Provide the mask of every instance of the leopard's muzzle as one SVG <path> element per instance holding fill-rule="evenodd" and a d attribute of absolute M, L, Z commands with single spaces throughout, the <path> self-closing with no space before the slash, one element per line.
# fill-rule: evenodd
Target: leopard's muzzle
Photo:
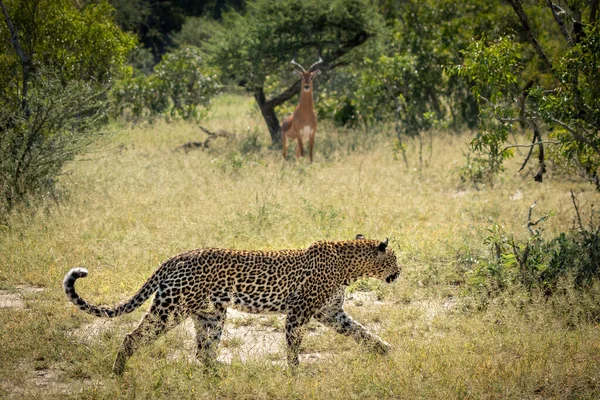
<path fill-rule="evenodd" d="M 385 279 L 386 283 L 391 283 L 397 279 L 399 274 L 398 272 L 395 273 L 389 276 Z"/>

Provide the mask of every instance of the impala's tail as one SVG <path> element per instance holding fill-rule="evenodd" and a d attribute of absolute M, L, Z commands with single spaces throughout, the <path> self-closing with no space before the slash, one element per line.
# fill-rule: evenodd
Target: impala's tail
<path fill-rule="evenodd" d="M 151 276 L 131 299 L 124 303 L 112 308 L 102 307 L 90 304 L 79 296 L 76 292 L 74 286 L 77 279 L 88 276 L 88 271 L 83 268 L 72 268 L 66 275 L 63 282 L 63 287 L 66 294 L 70 301 L 80 309 L 90 314 L 100 317 L 115 317 L 132 312 L 145 302 L 153 293 L 157 291 L 161 278 L 159 272 L 163 268 L 160 268 Z"/>

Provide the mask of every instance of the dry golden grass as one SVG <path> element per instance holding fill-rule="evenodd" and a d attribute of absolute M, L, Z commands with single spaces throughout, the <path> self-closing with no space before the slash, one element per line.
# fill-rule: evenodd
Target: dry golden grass
<path fill-rule="evenodd" d="M 600 350 L 598 325 L 582 321 L 569 325 L 540 298 L 521 302 L 518 295 L 497 299 L 484 311 L 475 311 L 463 295 L 464 273 L 456 258 L 463 253 L 481 254 L 487 251 L 482 242 L 492 219 L 523 238 L 529 235 L 525 227 L 528 207 L 537 200 L 536 216 L 553 211 L 545 227 L 550 236 L 571 225 L 573 214 L 569 190 L 574 188 L 582 203 L 593 203 L 599 197 L 591 186 L 550 176 L 542 185 L 516 173 L 521 158 L 513 160 L 494 188 L 460 189 L 456 169 L 464 164 L 467 136 L 436 135 L 431 161 L 418 169 L 417 143 L 408 142 L 410 170 L 393 157 L 393 137 L 385 132 L 366 134 L 340 131 L 321 125 L 317 134 L 315 163 L 283 161 L 279 152 L 269 149 L 266 131 L 249 98 L 223 94 L 218 100 L 205 127 L 237 132 L 236 140 L 217 139 L 209 150 L 173 151 L 184 142 L 205 138 L 195 125 L 175 122 L 119 129 L 108 145 L 70 166 L 60 183 L 65 192 L 59 204 L 51 203 L 13 215 L 8 226 L 0 227 L 0 290 L 22 293 L 26 309 L 0 308 L 0 397 L 32 398 L 273 398 L 600 398 Z M 212 375 L 187 358 L 172 355 L 187 352 L 184 329 L 176 331 L 134 355 L 122 380 L 110 375 L 110 366 L 123 335 L 139 319 L 147 306 L 107 324 L 93 340 L 85 340 L 72 333 L 97 321 L 72 307 L 60 288 L 63 276 L 72 266 L 86 266 L 91 276 L 78 282 L 78 291 L 91 302 L 111 304 L 129 298 L 163 260 L 182 251 L 207 246 L 255 249 L 303 248 L 316 239 L 351 239 L 359 232 L 370 238 L 389 238 L 403 266 L 402 278 L 392 286 L 364 281 L 355 288 L 374 291 L 381 303 L 358 300 L 347 306 L 351 314 L 374 329 L 395 348 L 388 357 L 375 357 L 356 347 L 352 341 L 324 329 L 306 338 L 303 352 L 324 355 L 318 360 L 304 363 L 295 377 L 290 375 L 275 356 L 242 361 L 235 358 Z M 251 320 L 236 323 L 277 327 L 277 320 Z M 24 292 L 18 285 L 44 287 L 42 292 Z M 233 350 L 241 344 L 234 337 L 227 343 Z"/>

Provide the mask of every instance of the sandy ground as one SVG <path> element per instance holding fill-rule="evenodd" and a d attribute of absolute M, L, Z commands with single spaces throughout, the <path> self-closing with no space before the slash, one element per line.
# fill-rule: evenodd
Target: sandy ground
<path fill-rule="evenodd" d="M 218 353 L 218 361 L 228 364 L 234 361 L 245 362 L 253 360 L 268 360 L 276 364 L 285 365 L 284 315 L 276 315 L 250 314 L 229 308 L 223 334 Z M 97 387 L 103 384 L 87 378 L 75 380 L 68 378 L 65 372 L 52 365 L 36 366 L 35 360 L 23 360 L 18 367 L 27 383 L 19 386 L 9 382 L 0 382 L 0 386 L 9 393 L 10 398 L 30 397 L 78 393 L 85 387 Z M 120 323 L 118 319 L 96 319 L 91 323 L 85 324 L 69 333 L 83 345 L 89 345 L 101 340 L 103 335 L 131 331 L 137 323 Z M 36 307 L 36 301 L 42 301 L 43 288 L 18 286 L 13 290 L 0 290 L 0 309 L 21 311 Z M 183 342 L 183 350 L 175 350 L 167 356 L 169 360 L 186 359 L 195 363 L 196 342 L 193 322 L 189 319 L 169 333 Z M 442 303 L 429 300 L 416 301 L 404 306 L 417 309 L 422 312 L 426 320 L 432 321 L 436 316 L 449 311 L 455 306 L 451 299 Z M 378 300 L 375 292 L 355 292 L 347 296 L 346 304 L 347 308 L 389 306 L 391 302 Z M 306 352 L 300 355 L 301 362 L 314 362 L 332 355 L 316 352 Z M 304 334 L 309 337 L 322 335 L 327 329 L 319 324 L 311 323 Z M 379 329 L 378 324 L 368 324 L 368 328 L 376 333 Z"/>

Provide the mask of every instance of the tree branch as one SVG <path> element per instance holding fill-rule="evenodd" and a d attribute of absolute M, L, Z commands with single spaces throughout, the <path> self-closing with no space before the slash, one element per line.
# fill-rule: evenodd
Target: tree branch
<path fill-rule="evenodd" d="M 554 122 L 558 124 L 569 131 L 574 138 L 579 141 L 589 146 L 600 156 L 600 149 L 592 142 L 586 138 L 586 137 L 570 126 L 559 120 L 551 117 L 549 119 Z"/>
<path fill-rule="evenodd" d="M 354 48 L 364 43 L 368 38 L 372 36 L 372 35 L 364 31 L 358 33 L 355 37 L 344 43 L 332 53 L 330 57 L 331 61 L 326 61 L 325 64 L 327 65 L 331 62 L 338 59 L 346 54 Z"/>
<path fill-rule="evenodd" d="M 406 155 L 406 151 L 402 142 L 401 138 L 400 121 L 400 117 L 401 105 L 399 104 L 398 97 L 393 92 L 391 88 L 389 83 L 385 85 L 385 86 L 391 99 L 394 101 L 395 109 L 395 130 L 397 137 L 399 146 L 402 152 L 404 162 L 408 171 L 409 166 Z"/>
<path fill-rule="evenodd" d="M 22 94 L 21 106 L 27 117 L 31 114 L 27 100 L 28 90 L 28 86 L 31 68 L 31 60 L 23 51 L 18 40 L 18 32 L 11 20 L 7 10 L 2 0 L 0 0 L 0 7 L 3 13 L 8 27 L 11 34 L 11 38 L 10 40 L 21 62 L 21 66 L 23 71 Z"/>
<path fill-rule="evenodd" d="M 534 136 L 530 145 L 520 145 L 508 146 L 503 149 L 502 152 L 510 148 L 517 147 L 529 147 L 529 150 L 527 155 L 518 172 L 520 172 L 524 169 L 528 162 L 533 151 L 533 147 L 535 146 L 535 142 L 537 138 L 537 137 L 534 133 Z"/>
<path fill-rule="evenodd" d="M 551 69 L 553 68 L 552 64 L 534 35 L 527 15 L 524 10 L 522 6 L 521 0 L 507 0 L 511 5 L 516 13 L 523 28 L 530 42 L 533 46 L 539 56 L 547 65 Z"/>
<path fill-rule="evenodd" d="M 300 89 L 301 84 L 301 80 L 297 80 L 283 92 L 273 98 L 268 100 L 269 101 L 264 102 L 264 106 L 267 107 L 273 108 L 282 104 L 288 100 L 296 94 L 297 94 Z"/>
<path fill-rule="evenodd" d="M 11 38 L 10 40 L 15 50 L 23 65 L 29 63 L 29 59 L 22 50 L 19 44 L 18 39 L 18 32 L 12 23 L 12 22 L 5 6 L 2 0 L 0 0 L 0 8 L 2 8 L 3 13 L 8 26 L 9 30 L 11 34 Z"/>
<path fill-rule="evenodd" d="M 555 20 L 559 26 L 561 32 L 570 47 L 573 45 L 573 40 L 568 32 L 563 20 L 564 11 L 558 6 L 553 3 L 552 0 L 545 0 L 548 6 L 552 12 Z"/>
<path fill-rule="evenodd" d="M 536 200 L 530 207 L 528 213 L 527 229 L 528 229 L 533 236 L 535 236 L 539 235 L 539 231 L 531 228 L 533 227 L 531 226 L 535 226 L 540 223 L 544 221 L 548 218 L 548 215 L 545 215 L 541 217 L 541 218 L 534 222 L 531 221 L 532 212 L 534 207 L 538 204 Z"/>
<path fill-rule="evenodd" d="M 540 144 L 560 144 L 560 142 L 558 141 L 543 141 L 539 142 L 534 140 L 531 144 L 522 144 L 510 145 L 503 148 L 503 151 L 508 149 L 515 148 L 531 148 L 539 145 Z M 537 138 L 538 137 L 534 138 L 537 139 Z"/>
<path fill-rule="evenodd" d="M 546 166 L 544 156 L 544 149 L 540 131 L 536 121 L 531 120 L 531 124 L 534 132 L 534 138 L 538 137 L 539 153 L 538 157 L 540 168 L 534 177 L 534 181 L 542 183 L 543 179 L 543 175 L 546 171 Z"/>
<path fill-rule="evenodd" d="M 581 218 L 578 205 L 573 190 L 571 189 L 570 191 L 572 202 L 576 212 L 576 217 L 579 225 L 580 231 L 584 231 L 584 229 Z"/>
<path fill-rule="evenodd" d="M 583 28 L 583 24 L 581 18 L 581 11 L 577 2 L 570 2 L 569 5 L 572 11 L 573 27 L 573 40 L 575 44 L 579 43 L 585 35 Z"/>
<path fill-rule="evenodd" d="M 194 141 L 187 142 L 181 145 L 174 149 L 174 151 L 182 150 L 186 153 L 191 150 L 196 148 L 209 149 L 211 141 L 221 137 L 225 138 L 229 140 L 233 139 L 236 135 L 227 131 L 220 129 L 215 132 L 210 131 L 207 129 L 199 125 L 199 129 L 206 133 L 208 135 L 206 139 L 202 142 Z"/>
<path fill-rule="evenodd" d="M 517 102 L 519 103 L 519 117 L 521 120 L 521 127 L 524 128 L 525 115 L 525 111 L 526 101 L 529 95 L 530 90 L 533 86 L 535 82 L 534 80 L 530 80 L 525 86 L 523 90 L 521 95 L 517 98 Z"/>

